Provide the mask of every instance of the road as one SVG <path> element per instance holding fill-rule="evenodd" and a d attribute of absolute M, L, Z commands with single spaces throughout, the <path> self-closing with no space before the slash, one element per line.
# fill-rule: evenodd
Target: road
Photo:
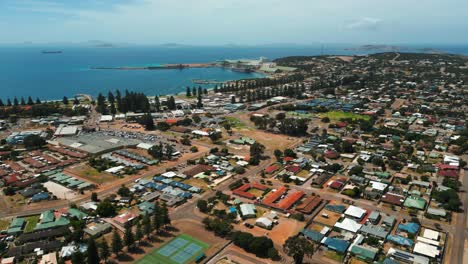
<path fill-rule="evenodd" d="M 466 193 L 468 190 L 468 180 L 466 176 L 466 170 L 462 168 L 461 173 L 460 180 L 462 183 L 462 187 L 460 195 L 460 198 L 463 204 L 463 213 L 458 213 L 456 217 L 455 230 L 452 234 L 453 234 L 453 243 L 451 246 L 452 251 L 450 255 L 451 257 L 451 261 L 445 263 L 465 263 L 463 260 L 464 256 L 465 244 L 468 238 L 468 229 L 466 228 L 468 207 L 468 197 Z M 462 159 L 467 160 L 468 156 L 466 154 Z"/>

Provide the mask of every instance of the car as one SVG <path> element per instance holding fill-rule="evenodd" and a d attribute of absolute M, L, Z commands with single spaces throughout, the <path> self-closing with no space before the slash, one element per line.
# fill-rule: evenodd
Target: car
<path fill-rule="evenodd" d="M 252 224 L 245 222 L 244 224 L 247 228 L 252 229 L 254 226 Z"/>

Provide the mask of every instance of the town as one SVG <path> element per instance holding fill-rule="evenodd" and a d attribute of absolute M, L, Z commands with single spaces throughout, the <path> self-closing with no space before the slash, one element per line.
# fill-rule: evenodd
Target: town
<path fill-rule="evenodd" d="M 178 264 L 193 263 L 227 264 L 282 263 L 419 263 L 464 263 L 468 181 L 465 177 L 468 146 L 467 112 L 468 58 L 457 55 L 389 52 L 358 56 L 309 56 L 287 57 L 269 61 L 265 59 L 224 61 L 221 65 L 240 71 L 258 71 L 266 74 L 265 78 L 240 80 L 217 83 L 212 88 L 188 87 L 178 95 L 150 95 L 124 90 L 109 91 L 94 97 L 84 94 L 49 102 L 33 98 L 12 98 L 0 102 L 0 183 L 2 189 L 0 203 L 0 252 L 3 264 L 16 263 L 92 263 L 164 263 Z"/>

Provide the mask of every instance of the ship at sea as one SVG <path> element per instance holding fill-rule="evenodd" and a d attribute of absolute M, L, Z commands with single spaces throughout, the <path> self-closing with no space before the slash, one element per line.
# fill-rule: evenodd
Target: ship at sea
<path fill-rule="evenodd" d="M 58 51 L 60 50 L 54 51 L 55 50 L 51 51 L 44 51 L 46 50 L 42 51 L 42 54 L 60 54 L 64 52 L 62 51 Z"/>

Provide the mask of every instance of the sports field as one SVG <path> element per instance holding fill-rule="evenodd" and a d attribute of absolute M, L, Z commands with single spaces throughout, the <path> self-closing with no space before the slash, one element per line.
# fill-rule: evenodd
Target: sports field
<path fill-rule="evenodd" d="M 319 118 L 327 117 L 331 120 L 334 121 L 338 121 L 343 118 L 350 118 L 354 120 L 360 120 L 358 119 L 368 120 L 371 118 L 370 117 L 366 115 L 362 115 L 349 112 L 337 111 L 328 111 L 330 112 L 322 113 L 318 114 L 317 116 L 321 117 Z"/>
<path fill-rule="evenodd" d="M 209 248 L 209 245 L 202 242 L 191 237 L 187 235 L 182 234 L 168 242 L 161 247 L 146 255 L 145 257 L 135 263 L 142 264 L 184 264 L 188 263 L 196 258 L 202 254 L 205 250 Z"/>

